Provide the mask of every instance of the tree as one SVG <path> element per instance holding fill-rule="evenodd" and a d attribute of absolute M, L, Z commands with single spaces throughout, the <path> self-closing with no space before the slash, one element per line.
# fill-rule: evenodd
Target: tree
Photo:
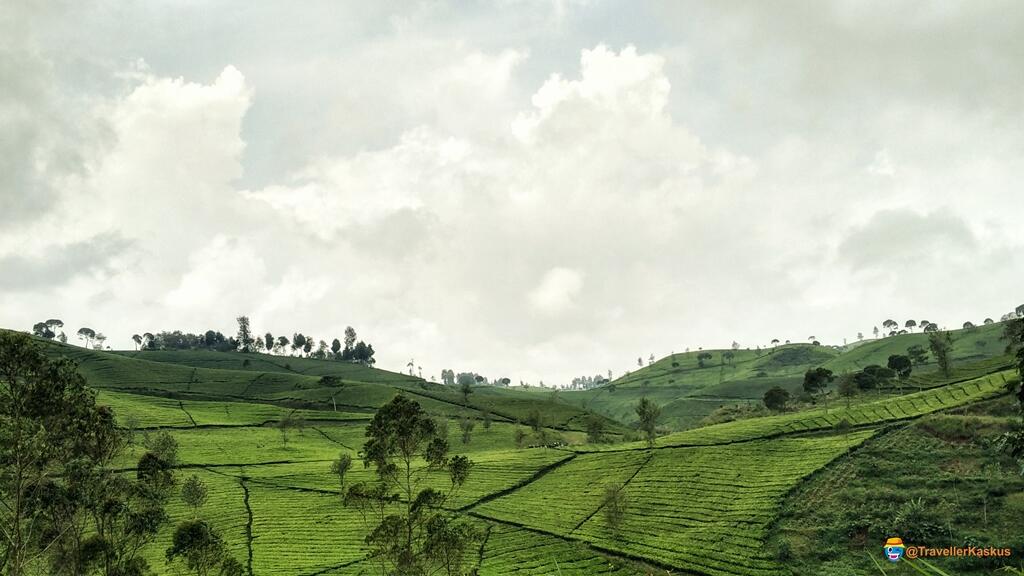
<path fill-rule="evenodd" d="M 460 374 L 458 380 L 463 401 L 464 406 L 468 406 L 468 397 L 473 391 L 472 387 L 474 380 L 471 375 L 465 374 Z"/>
<path fill-rule="evenodd" d="M 114 469 L 112 465 L 127 443 L 127 435 L 116 427 L 112 410 L 96 404 L 94 395 L 69 359 L 51 360 L 25 335 L 0 332 L 0 504 L 0 567 L 8 576 L 21 576 L 30 572 L 43 572 L 43 561 L 49 574 L 74 575 L 99 572 L 106 575 L 144 573 L 148 565 L 136 553 L 155 537 L 166 516 L 163 507 L 173 479 L 166 461 L 149 451 L 136 466 L 135 479 Z"/>
<path fill-rule="evenodd" d="M 1015 313 L 1018 318 L 1024 317 L 1024 304 L 1020 304 L 1022 305 L 1018 305 L 1015 309 Z"/>
<path fill-rule="evenodd" d="M 912 362 L 910 357 L 906 355 L 889 355 L 887 362 L 887 367 L 892 370 L 900 380 L 906 380 L 912 374 Z"/>
<path fill-rule="evenodd" d="M 305 422 L 301 417 L 294 414 L 294 412 L 290 412 L 277 422 L 277 428 L 281 434 L 284 447 L 287 448 L 289 430 L 297 429 L 301 432 L 305 426 Z"/>
<path fill-rule="evenodd" d="M 517 427 L 514 433 L 514 440 L 517 448 L 523 448 L 527 435 L 524 429 Z"/>
<path fill-rule="evenodd" d="M 899 326 L 897 322 L 891 319 L 886 319 L 882 324 L 883 328 L 889 331 L 890 333 L 896 330 Z"/>
<path fill-rule="evenodd" d="M 967 321 L 963 323 L 962 328 L 965 330 L 971 330 L 975 328 L 976 327 L 972 322 L 968 321 Z"/>
<path fill-rule="evenodd" d="M 447 440 L 439 435 L 437 426 L 415 401 L 400 394 L 379 409 L 367 428 L 363 455 L 364 465 L 376 468 L 377 482 L 375 488 L 362 483 L 351 486 L 346 496 L 346 504 L 373 510 L 379 523 L 366 538 L 370 556 L 379 560 L 383 573 L 417 575 L 443 571 L 452 576 L 462 574 L 462 558 L 469 545 L 480 537 L 472 526 L 444 510 L 445 502 L 466 482 L 473 464 L 466 456 L 449 457 Z M 448 493 L 442 493 L 429 486 L 416 466 L 424 460 L 428 470 L 447 470 L 450 483 Z"/>
<path fill-rule="evenodd" d="M 709 360 L 713 358 L 712 354 L 708 352 L 700 352 L 697 356 L 698 361 L 698 365 L 701 369 L 705 367 L 704 361 Z"/>
<path fill-rule="evenodd" d="M 63 491 L 66 486 L 60 477 L 70 459 L 83 457 L 97 462 L 86 439 L 76 428 L 94 422 L 96 432 L 108 438 L 116 435 L 112 414 L 100 412 L 91 393 L 71 362 L 66 360 L 50 360 L 28 336 L 10 332 L 0 332 L 0 466 L 0 564 L 10 576 L 23 576 L 44 554 L 48 544 L 33 536 L 40 528 L 40 504 L 33 495 L 52 490 Z M 79 502 L 70 502 L 76 513 L 83 507 Z"/>
<path fill-rule="evenodd" d="M 187 568 L 198 576 L 242 576 L 244 570 L 241 564 L 229 555 L 222 538 L 213 526 L 202 520 L 193 520 L 180 523 L 174 533 L 171 546 L 167 549 L 165 554 L 168 564 L 183 562 Z"/>
<path fill-rule="evenodd" d="M 773 348 L 777 346 L 780 342 L 780 340 L 776 338 L 771 340 L 771 344 Z"/>
<path fill-rule="evenodd" d="M 197 517 L 199 509 L 205 504 L 208 498 L 208 491 L 203 481 L 197 475 L 192 475 L 182 484 L 181 493 L 182 501 L 192 510 L 193 518 Z"/>
<path fill-rule="evenodd" d="M 139 334 L 135 334 L 131 337 L 135 345 L 135 350 L 137 351 L 142 344 L 143 341 L 141 336 Z"/>
<path fill-rule="evenodd" d="M 880 333 L 879 329 L 876 325 L 873 329 L 873 334 L 876 339 L 879 337 L 879 333 Z"/>
<path fill-rule="evenodd" d="M 475 420 L 467 417 L 462 419 L 459 424 L 460 429 L 462 433 L 461 439 L 463 444 L 469 444 L 471 440 L 471 436 L 475 426 Z"/>
<path fill-rule="evenodd" d="M 605 424 L 603 418 L 595 414 L 588 414 L 585 420 L 585 424 L 587 435 L 587 439 L 588 443 L 601 443 L 605 441 L 604 434 Z"/>
<path fill-rule="evenodd" d="M 722 355 L 723 363 L 727 362 L 731 365 L 733 360 L 735 356 L 735 352 L 731 350 L 725 351 Z"/>
<path fill-rule="evenodd" d="M 811 395 L 820 394 L 826 402 L 827 409 L 827 385 L 835 379 L 833 371 L 819 367 L 807 371 L 804 376 L 803 387 L 804 391 Z"/>
<path fill-rule="evenodd" d="M 942 332 L 932 331 L 929 335 L 929 347 L 935 357 L 940 369 L 945 376 L 949 376 L 951 367 L 952 336 L 949 332 Z"/>
<path fill-rule="evenodd" d="M 858 341 L 862 341 L 864 338 L 864 336 L 862 332 L 857 332 L 857 337 Z"/>
<path fill-rule="evenodd" d="M 84 343 L 84 348 L 91 348 L 91 344 L 96 335 L 95 330 L 87 327 L 82 327 L 77 331 L 77 335 Z"/>
<path fill-rule="evenodd" d="M 59 319 L 53 318 L 51 319 L 46 319 L 45 323 L 50 332 L 56 334 L 60 329 L 64 327 L 64 322 Z"/>
<path fill-rule="evenodd" d="M 855 375 L 851 374 L 844 374 L 839 379 L 837 390 L 839 396 L 845 398 L 847 408 L 849 408 L 851 400 L 859 391 L 859 387 Z"/>
<path fill-rule="evenodd" d="M 609 485 L 605 487 L 601 507 L 607 525 L 615 536 L 617 536 L 626 515 L 628 508 L 628 499 L 623 486 Z"/>
<path fill-rule="evenodd" d="M 917 322 L 915 320 L 911 319 L 912 320 L 907 320 L 904 325 L 906 329 L 912 332 L 915 327 L 917 326 Z"/>
<path fill-rule="evenodd" d="M 275 346 L 275 340 L 272 333 L 268 332 L 263 336 L 264 348 L 269 355 L 274 350 Z"/>
<path fill-rule="evenodd" d="M 907 354 L 913 364 L 919 366 L 925 364 L 928 360 L 928 355 L 922 345 L 916 344 L 907 348 Z"/>
<path fill-rule="evenodd" d="M 661 413 L 660 407 L 646 397 L 642 397 L 635 408 L 636 413 L 639 421 L 639 429 L 644 432 L 648 447 L 653 447 L 656 437 L 656 431 L 657 421 Z"/>
<path fill-rule="evenodd" d="M 927 333 L 933 333 L 938 332 L 939 328 L 937 324 L 929 322 L 923 326 L 923 331 Z"/>
<path fill-rule="evenodd" d="M 763 398 L 763 402 L 766 408 L 770 410 L 780 412 L 784 411 L 790 398 L 790 393 L 786 390 L 778 386 L 775 386 L 764 393 Z"/>
<path fill-rule="evenodd" d="M 49 339 L 53 339 L 55 337 L 55 333 L 47 326 L 45 322 L 39 322 L 33 325 L 33 335 L 43 338 Z"/>
<path fill-rule="evenodd" d="M 238 329 L 236 339 L 239 346 L 239 351 L 246 353 L 250 353 L 255 351 L 255 340 L 252 333 L 250 325 L 250 319 L 245 315 L 237 317 Z"/>
<path fill-rule="evenodd" d="M 344 332 L 344 351 L 349 352 L 353 351 L 355 345 L 357 340 L 357 335 L 355 330 L 351 326 L 347 326 Z"/>
<path fill-rule="evenodd" d="M 333 338 L 331 345 L 331 351 L 335 359 L 340 359 L 340 354 L 342 349 L 342 345 L 338 338 Z"/>
<path fill-rule="evenodd" d="M 104 350 L 104 344 L 107 338 L 103 333 L 96 333 L 95 338 L 96 342 L 93 349 L 100 350 Z"/>
<path fill-rule="evenodd" d="M 347 453 L 341 452 L 338 458 L 331 463 L 331 473 L 337 477 L 339 482 L 339 487 L 342 493 L 344 493 L 345 483 L 345 476 L 352 466 L 352 457 Z"/>

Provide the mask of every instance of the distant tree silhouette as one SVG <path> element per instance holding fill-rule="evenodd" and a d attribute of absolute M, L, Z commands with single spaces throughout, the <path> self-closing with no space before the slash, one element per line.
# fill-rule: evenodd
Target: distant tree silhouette
<path fill-rule="evenodd" d="M 775 386 L 764 393 L 762 401 L 767 409 L 774 411 L 784 411 L 787 404 L 790 398 L 790 393 L 786 390 L 778 386 Z"/>
<path fill-rule="evenodd" d="M 83 341 L 86 348 L 91 348 L 92 340 L 96 337 L 96 333 L 93 329 L 86 327 L 81 327 L 77 332 L 78 337 Z"/>

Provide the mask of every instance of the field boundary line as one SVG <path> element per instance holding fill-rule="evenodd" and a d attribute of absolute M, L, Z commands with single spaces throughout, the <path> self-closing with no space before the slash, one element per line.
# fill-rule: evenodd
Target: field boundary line
<path fill-rule="evenodd" d="M 253 569 L 253 538 L 252 531 L 254 519 L 252 510 L 250 504 L 250 494 L 246 483 L 248 478 L 243 476 L 239 478 L 239 483 L 243 490 L 243 502 L 246 509 L 247 515 L 246 533 L 248 557 L 247 562 L 248 576 L 254 576 Z"/>
<path fill-rule="evenodd" d="M 531 476 L 520 481 L 509 487 L 484 496 L 473 502 L 456 509 L 455 512 L 466 512 L 475 507 L 486 503 L 510 494 L 538 480 L 545 475 L 554 470 L 573 460 L 577 457 L 577 453 L 571 453 L 566 457 L 540 468 Z"/>
<path fill-rule="evenodd" d="M 640 472 L 654 457 L 653 451 L 648 454 L 646 459 L 641 463 L 630 477 L 620 486 L 616 489 L 616 493 L 622 491 Z M 575 526 L 575 527 L 567 533 L 571 535 L 583 525 L 592 518 L 606 505 L 603 501 L 597 508 Z"/>
<path fill-rule="evenodd" d="M 603 547 L 586 540 L 570 537 L 563 534 L 548 531 L 512 521 L 494 518 L 472 511 L 467 511 L 466 514 L 485 521 L 506 525 L 536 534 L 552 537 L 568 543 L 582 544 L 592 551 L 600 555 L 617 559 L 635 562 L 665 570 L 674 575 L 681 576 L 705 576 L 704 574 L 676 566 L 635 554 L 618 551 Z"/>

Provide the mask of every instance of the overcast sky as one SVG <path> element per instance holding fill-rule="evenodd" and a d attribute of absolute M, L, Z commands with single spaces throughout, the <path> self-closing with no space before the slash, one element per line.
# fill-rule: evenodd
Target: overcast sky
<path fill-rule="evenodd" d="M 106 333 L 114 347 L 131 348 L 131 334 L 171 329 L 234 332 L 234 317 L 248 313 L 258 332 L 301 332 L 329 341 L 350 324 L 376 346 L 380 366 L 400 370 L 413 358 L 429 378 L 445 367 L 554 385 L 576 376 L 635 368 L 637 357 L 703 347 L 764 345 L 773 338 L 841 343 L 887 319 L 925 318 L 949 327 L 1000 315 L 1024 301 L 1024 189 L 1024 4 L 1017 2 L 602 2 L 505 0 L 497 2 L 27 2 L 6 0 L 0 6 L 0 326 L 23 329 L 52 316 Z"/>

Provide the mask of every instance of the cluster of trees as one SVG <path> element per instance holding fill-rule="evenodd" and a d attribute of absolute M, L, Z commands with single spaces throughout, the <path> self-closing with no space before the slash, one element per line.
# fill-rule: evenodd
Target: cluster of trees
<path fill-rule="evenodd" d="M 245 353 L 262 353 L 282 355 L 303 356 L 316 359 L 352 362 L 371 366 L 375 363 L 373 346 L 357 338 L 355 330 L 351 327 L 346 328 L 343 341 L 335 337 L 330 344 L 299 332 L 289 336 L 275 336 L 269 332 L 263 335 L 254 334 L 248 316 L 237 317 L 238 331 L 235 336 L 226 336 L 220 332 L 212 329 L 198 335 L 178 330 L 153 333 L 134 334 L 132 338 L 136 350 L 192 350 L 237 351 Z M 51 319 L 34 324 L 32 333 L 39 337 L 67 342 L 67 337 L 60 329 L 65 325 L 61 319 Z M 105 346 L 106 336 L 89 327 L 81 327 L 76 334 L 85 347 L 98 350 L 110 349 Z"/>
<path fill-rule="evenodd" d="M 63 343 L 67 343 L 68 337 L 62 329 L 65 323 L 61 320 L 56 318 L 34 323 L 32 330 L 32 334 L 39 337 L 52 340 L 57 340 Z M 89 327 L 81 327 L 76 333 L 77 337 L 81 340 L 84 347 L 97 350 L 110 349 L 105 346 L 107 338 L 105 335 Z"/>
<path fill-rule="evenodd" d="M 604 375 L 586 376 L 573 378 L 568 388 L 571 390 L 587 390 L 605 385 L 610 382 L 611 374 L 609 370 L 609 375 L 607 379 Z"/>
<path fill-rule="evenodd" d="M 847 406 L 852 397 L 863 391 L 873 390 L 890 384 L 895 380 L 902 394 L 902 384 L 911 376 L 914 366 L 923 366 L 929 359 L 928 352 L 920 345 L 913 345 L 907 349 L 907 353 L 890 355 L 885 366 L 877 365 L 869 365 L 858 371 L 841 375 L 836 388 L 838 395 L 847 399 Z M 950 332 L 940 331 L 929 332 L 929 348 L 943 374 L 949 377 L 952 367 L 952 357 L 953 340 Z M 828 384 L 836 380 L 836 375 L 830 370 L 821 367 L 806 371 L 803 383 L 803 390 L 807 397 L 812 400 L 818 397 L 825 401 L 827 408 Z M 777 386 L 766 391 L 762 398 L 765 407 L 774 411 L 784 411 L 792 397 L 787 390 Z"/>
<path fill-rule="evenodd" d="M 64 575 L 140 576 L 149 572 L 149 565 L 139 552 L 155 540 L 160 529 L 170 521 L 165 509 L 175 486 L 173 471 L 177 456 L 177 444 L 168 433 L 144 437 L 145 452 L 130 475 L 119 472 L 112 465 L 135 439 L 132 433 L 116 426 L 113 411 L 96 403 L 95 394 L 68 359 L 50 359 L 26 334 L 0 333 L 0 533 L 0 573 L 11 576 L 41 573 Z M 197 539 L 184 537 L 181 526 L 175 533 L 174 546 L 167 551 L 168 563 L 193 555 Z M 229 566 L 224 576 L 241 576 L 241 566 L 232 571 Z M 194 571 L 191 561 L 185 564 Z"/>

